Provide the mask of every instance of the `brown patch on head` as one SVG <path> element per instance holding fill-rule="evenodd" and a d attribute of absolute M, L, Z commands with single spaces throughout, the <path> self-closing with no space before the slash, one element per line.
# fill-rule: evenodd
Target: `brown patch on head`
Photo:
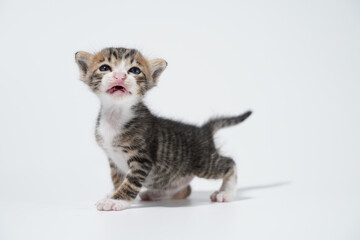
<path fill-rule="evenodd" d="M 93 63 L 97 64 L 101 64 L 101 63 L 105 62 L 105 58 L 104 55 L 103 55 L 99 53 L 95 55 L 93 59 Z"/>

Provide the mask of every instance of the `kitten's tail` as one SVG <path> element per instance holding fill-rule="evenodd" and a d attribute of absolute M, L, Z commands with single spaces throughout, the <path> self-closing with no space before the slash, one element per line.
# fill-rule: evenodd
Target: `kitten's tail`
<path fill-rule="evenodd" d="M 242 122 L 249 117 L 252 113 L 251 111 L 248 111 L 240 115 L 232 117 L 223 117 L 213 118 L 203 125 L 204 128 L 210 128 L 213 134 L 216 132 L 220 129 L 225 127 L 229 127 L 240 123 Z"/>

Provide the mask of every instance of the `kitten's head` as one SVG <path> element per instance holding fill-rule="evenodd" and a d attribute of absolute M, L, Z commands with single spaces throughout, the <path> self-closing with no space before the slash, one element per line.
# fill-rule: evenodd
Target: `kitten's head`
<path fill-rule="evenodd" d="M 83 81 L 90 87 L 92 91 L 100 97 L 100 99 L 108 101 L 122 101 L 130 98 L 135 99 L 139 99 L 144 96 L 147 91 L 156 85 L 159 77 L 167 65 L 166 61 L 161 59 L 148 60 L 142 56 L 140 52 L 135 49 L 117 48 L 106 48 L 95 54 L 93 54 L 81 51 L 75 54 L 75 58 L 79 68 L 82 82 Z"/>

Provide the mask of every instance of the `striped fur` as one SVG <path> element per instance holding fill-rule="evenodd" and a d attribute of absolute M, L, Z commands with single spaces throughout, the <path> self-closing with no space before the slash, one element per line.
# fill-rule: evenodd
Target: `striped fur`
<path fill-rule="evenodd" d="M 250 116 L 251 111 L 235 117 L 218 118 L 212 119 L 200 127 L 158 117 L 152 114 L 141 100 L 147 91 L 157 84 L 158 79 L 167 64 L 163 59 L 148 60 L 135 49 L 115 48 L 108 48 L 94 54 L 79 51 L 76 55 L 76 61 L 79 67 L 81 78 L 101 100 L 101 109 L 98 116 L 95 135 L 99 146 L 103 148 L 109 159 L 114 190 L 110 200 L 105 199 L 97 204 L 99 210 L 120 210 L 128 206 L 137 196 L 142 188 L 146 186 L 147 190 L 139 195 L 144 200 L 175 199 L 185 198 L 191 194 L 190 182 L 195 176 L 210 179 L 223 179 L 223 186 L 211 196 L 211 200 L 220 202 L 229 201 L 234 197 L 237 176 L 235 163 L 231 158 L 220 155 L 214 144 L 213 134 L 221 128 L 238 124 Z M 127 71 L 126 83 L 131 91 L 130 96 L 112 97 L 104 91 L 109 81 L 112 81 L 112 72 L 106 73 L 99 71 L 99 67 L 106 63 L 113 69 L 121 69 L 125 71 L 135 66 L 141 69 L 141 74 L 134 75 Z"/>

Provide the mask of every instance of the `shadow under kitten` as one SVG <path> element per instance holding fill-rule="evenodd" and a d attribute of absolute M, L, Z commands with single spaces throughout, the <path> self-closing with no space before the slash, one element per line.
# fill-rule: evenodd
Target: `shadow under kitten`
<path fill-rule="evenodd" d="M 189 198 L 185 199 L 177 200 L 170 200 L 150 201 L 146 201 L 136 200 L 130 208 L 138 208 L 161 207 L 191 207 L 207 205 L 216 204 L 209 200 L 209 196 L 212 191 L 193 191 Z M 265 189 L 279 187 L 287 185 L 292 182 L 278 182 L 274 183 L 265 185 L 261 185 L 245 187 L 237 189 L 236 194 L 236 198 L 231 202 L 235 202 L 242 201 L 252 199 L 253 197 L 244 196 L 244 193 L 255 190 Z"/>

